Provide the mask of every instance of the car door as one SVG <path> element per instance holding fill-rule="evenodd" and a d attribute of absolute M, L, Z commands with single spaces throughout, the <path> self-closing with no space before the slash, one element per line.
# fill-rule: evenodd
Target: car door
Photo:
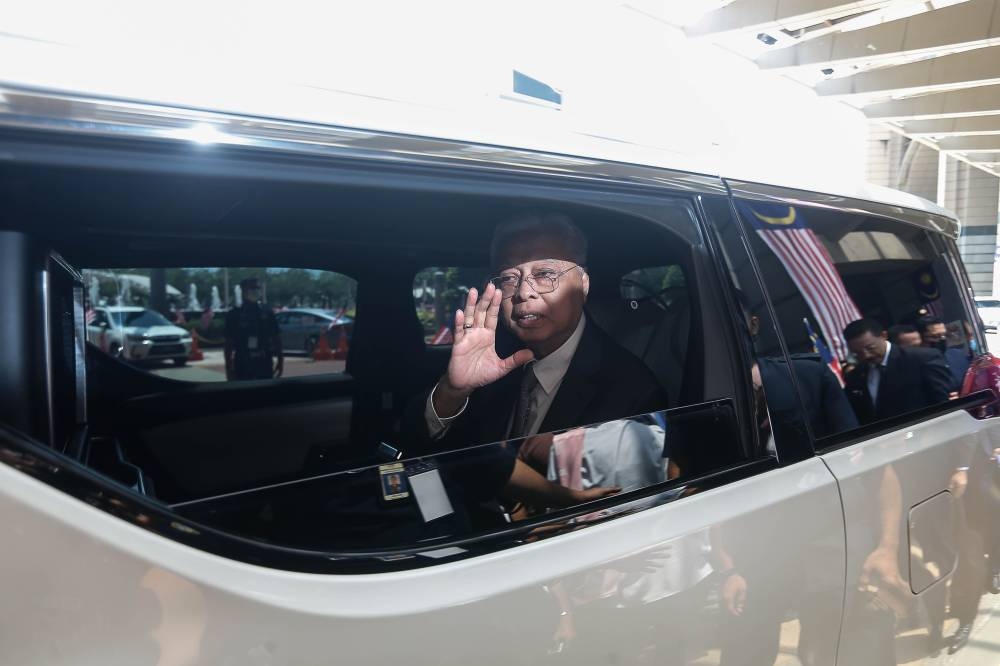
<path fill-rule="evenodd" d="M 843 526 L 835 479 L 802 439 L 801 414 L 781 410 L 782 428 L 771 428 L 763 414 L 779 414 L 781 387 L 793 380 L 778 366 L 776 383 L 756 391 L 749 338 L 731 291 L 735 285 L 754 303 L 765 303 L 753 272 L 723 271 L 714 261 L 722 255 L 697 218 L 709 215 L 731 240 L 733 227 L 727 197 L 720 191 L 702 198 L 645 196 L 629 202 L 644 214 L 626 217 L 630 233 L 648 232 L 666 254 L 690 244 L 678 257 L 693 311 L 685 366 L 701 368 L 688 378 L 699 390 L 682 389 L 680 403 L 652 415 L 597 424 L 594 429 L 641 428 L 662 438 L 658 456 L 682 461 L 683 476 L 629 489 L 623 495 L 467 538 L 461 535 L 344 552 L 308 545 L 310 533 L 341 533 L 335 520 L 298 530 L 299 546 L 245 533 L 248 525 L 272 524 L 281 511 L 280 492 L 309 514 L 316 508 L 302 505 L 305 486 L 266 487 L 249 494 L 171 505 L 147 497 L 4 426 L 0 431 L 0 518 L 16 536 L 5 546 L 0 576 L 8 602 L 3 609 L 4 634 L 21 639 L 0 641 L 0 661 L 7 663 L 211 664 L 284 663 L 417 664 L 606 663 L 762 664 L 788 652 L 814 664 L 834 663 L 843 595 Z M 329 500 L 326 484 L 380 474 L 376 467 L 303 482 Z M 730 267 L 751 265 L 738 243 L 724 250 Z M 774 326 L 768 311 L 756 312 L 758 330 Z M 253 508 L 223 525 L 232 506 Z M 460 451 L 435 457 L 443 470 Z"/>
<path fill-rule="evenodd" d="M 946 365 L 970 358 L 973 350 L 963 334 L 947 356 L 932 348 L 920 349 L 910 360 L 922 363 L 920 374 L 905 376 L 921 384 L 919 392 L 902 385 L 901 347 L 888 347 L 886 363 L 874 371 L 861 362 L 843 375 L 853 403 L 874 400 L 875 414 L 859 408 L 855 427 L 812 433 L 823 462 L 836 477 L 844 512 L 847 554 L 844 617 L 838 657 L 839 664 L 875 664 L 934 663 L 944 657 L 957 664 L 991 663 L 996 657 L 990 638 L 996 635 L 995 600 L 986 594 L 991 550 L 995 553 L 997 478 L 995 472 L 996 422 L 974 418 L 969 411 L 981 397 L 959 397 L 957 384 L 949 401 L 946 390 L 931 390 Z M 810 197 L 742 184 L 733 186 L 745 230 L 776 307 L 785 343 L 793 353 L 806 353 L 823 346 L 829 363 L 847 363 L 852 349 L 850 321 L 876 321 L 878 328 L 937 320 L 964 332 L 963 324 L 972 321 L 958 265 L 938 231 L 956 228 L 944 218 L 932 226 L 920 215 L 891 217 L 863 212 L 865 205 L 843 202 L 843 213 L 826 198 L 822 207 L 809 206 Z M 875 386 L 852 381 L 852 374 L 878 372 L 882 381 Z M 885 392 L 909 396 L 890 404 Z M 813 401 L 800 381 L 802 400 Z M 896 404 L 893 412 L 879 405 Z"/>

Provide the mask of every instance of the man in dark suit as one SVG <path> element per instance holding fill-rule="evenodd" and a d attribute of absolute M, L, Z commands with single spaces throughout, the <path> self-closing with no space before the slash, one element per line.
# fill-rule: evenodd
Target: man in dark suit
<path fill-rule="evenodd" d="M 858 365 L 845 379 L 848 397 L 861 425 L 948 401 L 953 379 L 940 351 L 921 347 L 902 347 L 888 342 L 886 332 L 879 322 L 866 318 L 849 323 L 844 330 L 844 337 L 850 350 L 858 361 Z"/>
<path fill-rule="evenodd" d="M 496 273 L 481 295 L 471 289 L 464 309 L 456 312 L 454 345 L 447 371 L 427 397 L 424 410 L 425 436 L 436 443 L 435 449 L 452 449 L 616 419 L 665 408 L 667 398 L 649 369 L 586 318 L 584 308 L 590 285 L 586 267 L 587 242 L 581 231 L 563 214 L 527 213 L 498 225 L 491 247 L 491 261 Z M 513 337 L 517 351 L 503 358 L 497 352 L 497 333 L 500 326 Z"/>
<path fill-rule="evenodd" d="M 954 392 L 960 390 L 966 373 L 971 363 L 972 356 L 966 346 L 949 347 L 947 343 L 948 337 L 947 326 L 941 319 L 930 316 L 924 316 L 917 321 L 917 326 L 923 347 L 936 349 L 943 354 L 952 376 Z"/>
<path fill-rule="evenodd" d="M 497 225 L 491 248 L 491 261 L 496 273 L 481 294 L 471 288 L 464 309 L 456 312 L 454 342 L 447 370 L 434 387 L 409 409 L 404 419 L 404 446 L 406 455 L 428 455 L 637 415 L 666 408 L 666 396 L 647 367 L 585 318 L 584 309 L 590 281 L 585 268 L 587 244 L 583 233 L 563 214 L 527 213 Z M 538 507 L 558 507 L 593 500 L 618 492 L 618 488 L 569 489 L 545 480 L 548 448 L 535 446 L 532 457 L 520 456 L 503 446 L 475 448 L 439 458 L 449 476 L 467 501 L 482 502 L 496 496 Z M 515 350 L 505 350 L 505 341 L 497 339 L 498 329 L 506 334 Z"/>
<path fill-rule="evenodd" d="M 830 436 L 858 427 L 857 419 L 833 371 L 823 363 L 818 355 L 810 355 L 791 358 L 791 368 L 795 374 L 799 390 L 798 397 L 789 379 L 785 363 L 782 359 L 766 358 L 757 358 L 757 370 L 764 393 L 772 430 L 780 441 L 782 428 L 797 429 L 799 410 L 803 408 L 814 439 Z M 791 438 L 794 434 L 790 432 L 784 435 Z M 801 396 L 801 407 L 797 398 Z M 793 436 L 803 436 L 800 432 Z"/>

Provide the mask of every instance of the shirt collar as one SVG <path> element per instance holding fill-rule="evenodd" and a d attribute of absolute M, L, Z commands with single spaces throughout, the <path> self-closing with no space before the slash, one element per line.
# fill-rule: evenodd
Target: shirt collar
<path fill-rule="evenodd" d="M 581 317 L 572 335 L 556 350 L 533 364 L 533 371 L 540 385 L 547 395 L 552 393 L 559 385 L 566 373 L 581 340 L 586 321 L 585 315 L 581 312 Z"/>
<path fill-rule="evenodd" d="M 884 369 L 887 365 L 892 345 L 889 341 L 886 341 L 886 350 L 882 360 L 880 364 Z"/>

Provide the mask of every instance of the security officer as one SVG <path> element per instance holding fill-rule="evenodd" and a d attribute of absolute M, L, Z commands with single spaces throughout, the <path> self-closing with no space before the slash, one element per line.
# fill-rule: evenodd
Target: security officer
<path fill-rule="evenodd" d="M 283 355 L 279 328 L 275 317 L 270 308 L 259 302 L 260 290 L 257 278 L 246 278 L 240 282 L 243 305 L 228 311 L 225 322 L 225 363 L 227 380 L 240 380 L 267 379 L 281 376 L 283 371 Z M 278 361 L 273 364 L 274 356 Z"/>

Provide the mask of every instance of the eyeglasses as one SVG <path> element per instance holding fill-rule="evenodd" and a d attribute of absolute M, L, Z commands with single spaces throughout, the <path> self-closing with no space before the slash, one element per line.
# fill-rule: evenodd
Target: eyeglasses
<path fill-rule="evenodd" d="M 495 277 L 490 279 L 495 288 L 500 291 L 503 299 L 511 298 L 519 289 L 522 279 L 538 294 L 550 293 L 556 290 L 559 284 L 559 278 L 575 268 L 583 268 L 577 265 L 573 265 L 563 271 L 543 270 L 527 275 L 515 274 L 508 274 Z"/>

